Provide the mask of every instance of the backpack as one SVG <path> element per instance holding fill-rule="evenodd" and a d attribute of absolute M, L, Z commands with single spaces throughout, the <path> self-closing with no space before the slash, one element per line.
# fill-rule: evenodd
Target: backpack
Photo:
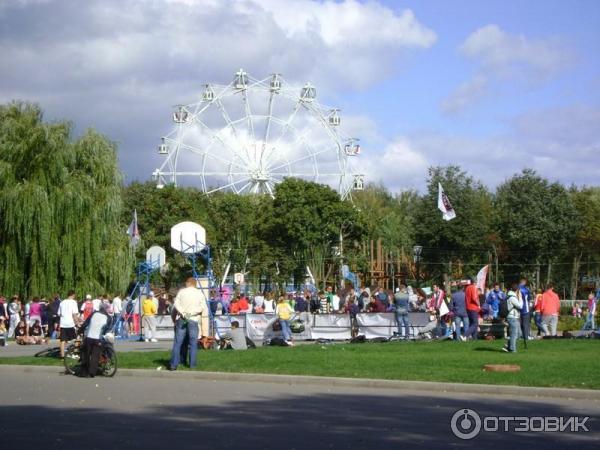
<path fill-rule="evenodd" d="M 134 306 L 133 301 L 134 300 L 129 300 L 127 304 L 125 310 L 125 311 L 128 315 L 131 314 L 132 314 Z"/>
<path fill-rule="evenodd" d="M 513 296 L 509 297 L 508 296 L 504 299 L 501 299 L 499 303 L 499 308 L 498 317 L 502 319 L 507 319 L 509 313 L 511 308 L 509 308 L 508 303 L 508 299 L 512 297 Z"/>
<path fill-rule="evenodd" d="M 86 301 L 84 305 L 83 313 L 84 319 L 84 320 L 91 316 L 92 315 L 94 311 L 93 304 L 90 300 L 90 302 Z"/>

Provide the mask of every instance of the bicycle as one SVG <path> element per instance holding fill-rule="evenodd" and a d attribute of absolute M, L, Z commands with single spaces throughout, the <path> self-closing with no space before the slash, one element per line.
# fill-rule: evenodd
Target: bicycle
<path fill-rule="evenodd" d="M 109 336 L 103 336 L 101 340 L 101 345 L 102 349 L 99 359 L 98 370 L 98 374 L 107 377 L 113 377 L 117 371 L 117 356 L 113 344 Z M 65 352 L 64 365 L 67 372 L 72 375 L 79 375 L 81 368 L 81 364 L 82 340 L 79 338 L 68 346 Z"/>
<path fill-rule="evenodd" d="M 34 354 L 34 357 L 60 357 L 60 347 L 49 347 L 45 349 L 38 352 Z"/>

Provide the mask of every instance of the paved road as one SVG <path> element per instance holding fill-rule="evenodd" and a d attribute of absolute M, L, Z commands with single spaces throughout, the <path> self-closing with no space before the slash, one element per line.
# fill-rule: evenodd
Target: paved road
<path fill-rule="evenodd" d="M 506 449 L 600 449 L 599 402 L 537 399 L 465 395 L 448 398 L 442 394 L 426 394 L 399 390 L 338 388 L 253 382 L 208 381 L 177 378 L 126 377 L 81 379 L 59 374 L 59 370 L 26 372 L 22 369 L 0 367 L 0 441 L 3 449 L 102 449 L 111 448 L 142 449 L 317 449 L 468 448 L 472 447 Z M 586 423 L 591 433 L 483 433 L 473 440 L 465 441 L 455 438 L 450 431 L 450 418 L 460 408 L 470 408 L 483 415 L 523 416 L 527 415 L 596 416 Z"/>
<path fill-rule="evenodd" d="M 36 353 L 49 347 L 59 347 L 59 341 L 53 339 L 49 344 L 39 345 L 17 345 L 14 341 L 10 341 L 8 345 L 4 347 L 0 347 L 0 357 L 32 356 Z M 115 346 L 118 352 L 139 351 L 168 350 L 172 349 L 172 340 L 165 340 L 155 343 L 124 340 L 115 340 Z"/>

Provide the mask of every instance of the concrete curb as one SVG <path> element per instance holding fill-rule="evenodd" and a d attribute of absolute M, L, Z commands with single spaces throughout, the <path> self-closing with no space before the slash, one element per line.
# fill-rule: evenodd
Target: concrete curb
<path fill-rule="evenodd" d="M 194 371 L 178 371 L 138 369 L 118 369 L 118 376 L 160 378 L 175 380 L 179 379 L 213 381 L 252 382 L 287 384 L 291 386 L 298 385 L 313 385 L 321 387 L 344 387 L 404 390 L 431 393 L 476 394 L 525 397 L 551 398 L 577 400 L 600 401 L 600 390 L 594 390 L 496 385 L 414 381 L 327 377 L 247 373 L 210 372 Z M 0 372 L 21 373 L 43 372 L 56 374 L 64 373 L 64 369 L 59 366 L 6 365 L 0 365 Z"/>

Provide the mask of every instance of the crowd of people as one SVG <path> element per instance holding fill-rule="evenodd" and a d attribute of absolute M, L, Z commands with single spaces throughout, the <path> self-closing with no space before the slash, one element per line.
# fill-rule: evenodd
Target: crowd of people
<path fill-rule="evenodd" d="M 531 292 L 526 279 L 522 279 L 505 290 L 497 282 L 484 291 L 477 288 L 473 280 L 452 287 L 450 292 L 444 292 L 443 286 L 434 284 L 430 292 L 402 285 L 391 291 L 380 288 L 356 290 L 352 288 L 335 290 L 331 285 L 321 291 L 298 291 L 279 295 L 272 292 L 262 292 L 250 297 L 241 292 L 230 297 L 212 290 L 205 304 L 212 315 L 228 314 L 232 316 L 249 313 L 273 313 L 277 315 L 284 339 L 289 345 L 293 345 L 290 321 L 295 313 L 332 314 L 349 314 L 354 321 L 359 313 L 395 313 L 398 339 L 411 338 L 410 312 L 430 313 L 430 324 L 436 324 L 425 328 L 435 337 L 442 339 L 453 338 L 458 341 L 477 339 L 483 323 L 505 323 L 508 327 L 509 340 L 506 351 L 516 351 L 515 342 L 518 335 L 530 340 L 532 320 L 537 329 L 537 336 L 556 336 L 561 301 L 550 283 L 544 291 Z M 41 344 L 52 338 L 68 337 L 63 330 L 84 322 L 96 311 L 103 310 L 111 319 L 111 330 L 118 336 L 143 333 L 144 341 L 156 342 L 156 316 L 162 314 L 172 315 L 175 325 L 175 337 L 177 341 L 177 310 L 175 306 L 177 299 L 164 293 L 155 297 L 152 292 L 140 299 L 127 297 L 103 295 L 94 297 L 88 293 L 80 302 L 72 294 L 62 301 L 58 294 L 51 297 L 35 297 L 30 301 L 22 301 L 17 295 L 8 300 L 0 296 L 0 336 L 13 339 L 20 344 Z M 595 329 L 597 295 L 592 292 L 583 308 L 577 302 L 573 308 L 573 316 L 585 317 L 584 329 Z M 64 312 L 66 300 L 71 300 L 66 320 Z"/>

